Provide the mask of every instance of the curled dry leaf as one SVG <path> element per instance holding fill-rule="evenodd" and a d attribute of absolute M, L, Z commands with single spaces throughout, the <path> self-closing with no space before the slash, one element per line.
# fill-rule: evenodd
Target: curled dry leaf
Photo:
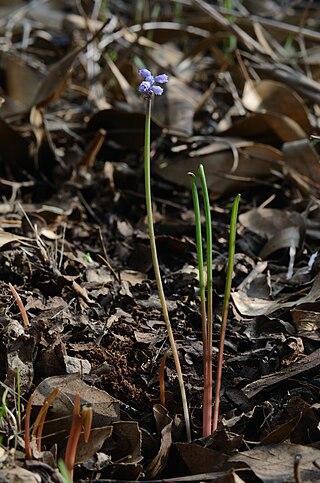
<path fill-rule="evenodd" d="M 59 395 L 54 401 L 47 419 L 46 428 L 49 434 L 60 430 L 66 436 L 71 420 L 74 399 L 77 393 L 81 395 L 81 403 L 91 405 L 93 409 L 93 419 L 92 426 L 93 428 L 109 426 L 113 421 L 119 420 L 119 402 L 113 398 L 106 392 L 90 386 L 81 380 L 78 375 L 65 375 L 59 376 L 48 377 L 38 385 L 33 394 L 33 406 L 41 406 L 46 398 L 55 387 L 60 389 Z M 52 418 L 52 423 L 49 422 Z"/>
<path fill-rule="evenodd" d="M 126 464 L 136 464 L 142 461 L 143 457 L 141 452 L 142 448 L 142 434 L 137 422 L 133 421 L 115 421 L 112 426 L 113 429 L 112 438 L 105 448 L 107 453 L 111 455 L 113 460 L 116 461 L 121 460 L 121 463 Z M 112 449 L 108 451 L 108 445 Z"/>
<path fill-rule="evenodd" d="M 221 452 L 195 444 L 180 443 L 176 443 L 174 446 L 177 452 L 183 463 L 193 475 L 203 473 L 208 473 L 221 470 L 225 468 L 227 457 Z"/>
<path fill-rule="evenodd" d="M 52 66 L 49 71 L 48 74 L 41 83 L 38 88 L 33 105 L 38 108 L 45 106 L 60 97 L 64 90 L 76 58 L 83 49 L 82 47 L 79 47 L 70 52 L 59 61 Z"/>
<path fill-rule="evenodd" d="M 161 438 L 160 441 L 160 447 L 158 452 L 154 458 L 146 465 L 145 471 L 147 478 L 154 478 L 161 473 L 167 463 L 172 442 L 172 426 L 173 422 L 168 412 L 164 407 L 159 404 L 154 406 L 153 412 L 156 420 L 157 431 Z"/>
<path fill-rule="evenodd" d="M 283 142 L 289 142 L 301 139 L 305 139 L 307 135 L 303 128 L 294 120 L 285 115 L 274 112 L 256 112 L 258 113 L 249 114 L 248 116 L 233 123 L 232 126 L 220 132 L 220 134 L 227 136 L 242 136 L 250 139 L 255 138 L 262 138 L 270 139 L 274 138 L 274 144 L 278 144 L 279 140 Z"/>
<path fill-rule="evenodd" d="M 260 236 L 267 238 L 268 242 L 263 247 L 259 255 L 264 258 L 280 249 L 293 247 L 298 248 L 302 246 L 304 240 L 305 230 L 305 223 L 303 218 L 300 214 L 292 212 L 288 213 L 279 209 L 261 208 L 257 208 L 244 213 L 239 216 L 240 223 L 244 226 Z"/>
<path fill-rule="evenodd" d="M 8 96 L 7 101 L 3 114 L 6 116 L 14 114 L 18 112 L 28 111 L 34 104 L 35 94 L 45 77 L 43 72 L 39 69 L 32 67 L 31 63 L 27 63 L 22 56 L 17 57 L 10 55 L 6 55 L 4 58 L 6 83 Z M 22 78 L 24 82 L 20 82 Z"/>
<path fill-rule="evenodd" d="M 283 154 L 285 162 L 285 167 L 284 172 L 298 187 L 305 196 L 312 194 L 318 195 L 320 191 L 320 166 L 318 153 L 307 138 L 290 142 L 283 144 Z"/>
<path fill-rule="evenodd" d="M 276 373 L 263 376 L 260 379 L 249 384 L 242 389 L 245 394 L 249 399 L 255 396 L 263 390 L 270 390 L 275 385 L 290 378 L 307 371 L 311 370 L 318 369 L 320 365 L 320 348 L 311 354 L 304 357 L 289 366 L 284 368 Z"/>
<path fill-rule="evenodd" d="M 320 103 L 320 87 L 319 82 L 309 77 L 299 70 L 287 65 L 279 63 L 265 63 L 261 62 L 260 64 L 255 66 L 256 71 L 265 75 L 269 78 L 277 80 L 288 85 L 302 96 L 316 103 Z"/>
<path fill-rule="evenodd" d="M 247 81 L 244 87 L 242 101 L 245 107 L 252 112 L 271 113 L 276 113 L 281 114 L 295 121 L 307 134 L 311 134 L 311 128 L 306 107 L 303 100 L 294 90 L 282 83 L 270 80 L 264 80 L 260 81 Z"/>
<path fill-rule="evenodd" d="M 193 118 L 199 101 L 201 97 L 201 93 L 187 85 L 178 79 L 170 77 L 170 81 L 166 89 L 167 110 L 168 122 L 168 128 L 170 133 L 184 137 L 190 137 L 193 133 Z"/>
<path fill-rule="evenodd" d="M 307 294 L 303 295 L 299 298 L 295 295 L 295 301 L 290 301 L 293 295 L 287 294 L 279 297 L 278 299 L 274 300 L 264 298 L 250 297 L 247 291 L 243 291 L 239 290 L 232 293 L 232 298 L 238 311 L 244 316 L 249 316 L 247 317 L 262 315 L 268 315 L 278 310 L 284 310 L 293 308 L 301 304 L 310 303 L 314 302 L 320 299 L 320 277 L 318 274 L 313 283 L 311 288 Z"/>
<path fill-rule="evenodd" d="M 39 483 L 39 475 L 18 466 L 14 468 L 8 468 L 0 470 L 0 483 Z"/>
<path fill-rule="evenodd" d="M 293 323 L 299 335 L 303 334 L 309 338 L 320 340 L 319 328 L 320 330 L 320 306 L 319 302 L 314 302 L 312 303 L 308 303 L 300 304 L 290 311 L 293 319 Z"/>
<path fill-rule="evenodd" d="M 230 462 L 237 463 L 241 462 L 249 466 L 258 478 L 264 483 L 282 483 L 285 481 L 295 481 L 294 468 L 295 457 L 300 456 L 300 464 L 301 480 L 305 483 L 315 483 L 319 481 L 320 471 L 312 462 L 320 459 L 320 450 L 315 448 L 298 445 L 284 443 L 280 445 L 261 446 L 239 454 L 230 458 Z"/>
<path fill-rule="evenodd" d="M 102 110 L 93 115 L 89 122 L 88 127 L 89 131 L 96 133 L 99 129 L 103 128 L 107 132 L 106 139 L 115 142 L 121 146 L 131 150 L 140 149 L 143 144 L 144 129 L 145 117 L 141 106 L 141 111 L 127 107 L 125 109 L 115 108 Z M 162 127 L 160 123 L 153 118 L 151 125 L 151 133 L 152 139 L 160 135 Z"/>
<path fill-rule="evenodd" d="M 266 145 L 233 139 L 224 138 L 219 140 L 217 144 L 214 144 L 200 150 L 192 151 L 186 156 L 173 159 L 157 159 L 154 164 L 154 171 L 160 176 L 169 181 L 182 186 L 190 187 L 190 176 L 186 173 L 191 172 L 197 172 L 200 163 L 204 165 L 207 181 L 208 189 L 210 190 L 212 197 L 218 197 L 226 193 L 235 192 L 240 192 L 255 184 L 260 184 L 271 178 L 270 171 L 281 166 L 282 154 L 276 149 Z M 205 149 L 210 154 L 203 154 Z"/>
<path fill-rule="evenodd" d="M 18 236 L 13 234 L 9 232 L 4 231 L 0 231 L 0 247 L 3 247 L 9 244 L 14 243 L 20 243 L 24 241 L 28 241 L 29 242 L 31 241 L 30 238 L 22 236 Z"/>

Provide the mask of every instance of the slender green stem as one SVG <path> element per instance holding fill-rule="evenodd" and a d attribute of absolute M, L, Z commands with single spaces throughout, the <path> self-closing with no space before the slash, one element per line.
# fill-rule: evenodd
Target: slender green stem
<path fill-rule="evenodd" d="M 203 428 L 203 436 L 207 436 L 211 434 L 212 404 L 212 336 L 213 314 L 213 289 L 212 266 L 212 227 L 210 203 L 206 179 L 203 165 L 199 165 L 199 175 L 202 189 L 206 224 L 206 245 L 207 267 L 207 342 L 204 375 L 205 373 L 204 400 L 204 406 L 203 410 L 205 414 L 204 419 L 206 424 Z"/>
<path fill-rule="evenodd" d="M 205 287 L 203 254 L 202 241 L 201 218 L 198 192 L 196 180 L 196 176 L 192 173 L 188 173 L 192 176 L 192 195 L 194 207 L 196 234 L 197 257 L 198 261 L 200 296 L 201 310 L 202 330 L 203 352 L 204 387 L 206 387 L 208 382 L 207 380 L 208 376 L 207 371 L 207 327 L 206 304 Z M 203 399 L 203 428 L 211 428 L 211 421 L 209 414 L 209 421 L 206 404 L 205 392 L 204 390 Z"/>
<path fill-rule="evenodd" d="M 159 266 L 155 239 L 153 221 L 151 189 L 150 146 L 150 134 L 151 112 L 151 98 L 147 98 L 147 105 L 145 127 L 144 162 L 145 180 L 145 195 L 146 201 L 147 219 L 152 257 L 154 271 L 158 289 L 163 315 L 170 344 L 176 368 L 182 401 L 187 437 L 188 441 L 191 442 L 191 432 L 189 412 L 181 367 L 178 353 L 169 317 Z"/>
<path fill-rule="evenodd" d="M 238 194 L 232 206 L 232 209 L 230 223 L 229 248 L 227 273 L 222 313 L 222 319 L 219 344 L 218 360 L 216 378 L 216 384 L 215 397 L 212 432 L 213 432 L 217 429 L 219 414 L 220 394 L 222 379 L 222 370 L 223 360 L 224 344 L 227 322 L 228 310 L 231 290 L 232 278 L 234 264 L 237 218 L 240 199 L 240 195 Z"/>

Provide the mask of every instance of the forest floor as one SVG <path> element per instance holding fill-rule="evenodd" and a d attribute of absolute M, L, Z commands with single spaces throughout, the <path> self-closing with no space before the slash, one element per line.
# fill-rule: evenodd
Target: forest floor
<path fill-rule="evenodd" d="M 79 441 L 74 481 L 185 481 L 295 483 L 320 481 L 320 277 L 319 273 L 320 207 L 320 168 L 318 151 L 320 88 L 319 78 L 320 8 L 317 2 L 300 1 L 281 9 L 276 2 L 245 1 L 229 10 L 219 2 L 192 0 L 169 2 L 98 2 L 18 1 L 1 2 L 0 80 L 2 103 L 0 123 L 0 332 L 1 435 L 0 481 L 62 482 L 57 464 L 64 456 L 76 394 L 93 409 L 93 423 L 89 442 Z M 219 427 L 211 436 L 202 439 L 203 354 L 194 215 L 189 172 L 197 173 L 200 162 L 205 168 L 211 200 L 213 239 L 214 322 L 213 327 L 213 370 L 215 375 L 228 254 L 230 211 L 235 196 L 241 192 L 233 282 L 225 343 Z M 187 442 L 177 376 L 172 358 L 153 271 L 146 217 L 143 165 L 145 101 L 138 91 L 140 68 L 170 76 L 163 95 L 154 99 L 152 125 L 152 190 L 156 241 L 169 313 L 183 371 L 192 427 L 192 443 Z M 50 406 L 37 448 L 32 436 L 32 460 L 25 457 L 25 410 L 31 398 L 31 430 L 39 436 L 34 421 L 45 401 L 56 389 L 60 390 Z M 165 406 L 160 403 L 159 374 L 161 362 L 168 352 L 165 368 Z M 24 320 L 13 295 L 15 288 L 28 315 Z"/>

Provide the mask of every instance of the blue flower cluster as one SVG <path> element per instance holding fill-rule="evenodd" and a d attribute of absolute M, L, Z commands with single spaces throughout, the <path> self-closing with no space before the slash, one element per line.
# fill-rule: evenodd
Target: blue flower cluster
<path fill-rule="evenodd" d="M 158 95 L 162 95 L 163 91 L 163 88 L 153 84 L 158 83 L 163 84 L 168 82 L 168 78 L 167 74 L 161 74 L 153 77 L 151 73 L 148 69 L 139 69 L 139 75 L 145 79 L 141 82 L 138 88 L 140 93 L 144 93 L 146 97 L 150 98 L 153 94 Z"/>

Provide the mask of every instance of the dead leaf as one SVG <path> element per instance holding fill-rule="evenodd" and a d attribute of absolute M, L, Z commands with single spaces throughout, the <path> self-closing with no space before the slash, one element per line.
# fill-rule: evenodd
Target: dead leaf
<path fill-rule="evenodd" d="M 193 475 L 204 472 L 204 473 L 208 473 L 221 470 L 225 467 L 225 465 L 227 458 L 223 453 L 195 444 L 179 443 L 175 443 L 174 445 L 183 463 L 188 469 L 189 472 Z"/>
<path fill-rule="evenodd" d="M 199 101 L 201 97 L 201 93 L 187 85 L 178 79 L 171 76 L 166 91 L 166 97 L 168 113 L 168 128 L 171 134 L 186 137 L 193 135 L 193 118 Z"/>
<path fill-rule="evenodd" d="M 30 242 L 31 241 L 30 238 L 15 235 L 9 232 L 4 231 L 0 231 L 0 247 L 2 247 L 8 244 L 16 242 L 28 241 Z"/>
<path fill-rule="evenodd" d="M 320 330 L 320 304 L 316 302 L 312 303 L 300 304 L 290 311 L 293 319 L 293 323 L 299 335 L 303 334 L 310 338 L 315 338 L 317 341 L 319 338 L 319 333 L 316 332 Z"/>
<path fill-rule="evenodd" d="M 84 440 L 82 433 L 77 447 L 76 458 L 76 464 L 82 463 L 87 461 L 94 456 L 97 452 L 101 450 L 105 441 L 111 438 L 113 430 L 113 426 L 107 426 L 105 427 L 91 428 L 89 440 L 87 443 Z M 61 447 L 61 454 L 64 455 L 66 445 Z"/>
<path fill-rule="evenodd" d="M 221 129 L 220 135 L 229 136 L 237 136 L 251 139 L 256 137 L 263 138 L 270 138 L 270 135 L 273 135 L 274 139 L 284 142 L 289 142 L 304 139 L 308 136 L 306 133 L 296 121 L 282 114 L 267 112 L 257 113 L 251 114 L 233 123 L 231 127 Z"/>
<path fill-rule="evenodd" d="M 293 247 L 297 248 L 301 247 L 304 239 L 305 227 L 305 223 L 303 218 L 300 214 L 291 212 L 289 213 L 279 209 L 261 208 L 257 208 L 241 214 L 238 219 L 245 227 L 263 237 L 267 237 L 268 241 L 264 246 L 259 254 L 261 258 L 265 258 L 272 253 L 280 249 Z"/>
<path fill-rule="evenodd" d="M 212 154 L 204 155 L 200 153 L 191 151 L 187 156 L 168 159 L 157 159 L 154 163 L 154 171 L 163 178 L 173 183 L 190 188 L 190 176 L 186 173 L 191 172 L 197 173 L 200 162 L 204 165 L 207 181 L 208 188 L 212 197 L 218 197 L 225 193 L 236 192 L 240 192 L 255 184 L 259 184 L 266 181 L 270 176 L 270 171 L 274 168 L 281 166 L 282 155 L 279 151 L 266 145 L 232 139 L 220 139 L 217 145 L 211 146 Z M 238 155 L 236 160 L 234 154 L 235 150 Z"/>
<path fill-rule="evenodd" d="M 232 292 L 232 298 L 237 308 L 242 315 L 247 316 L 269 315 L 279 309 L 283 310 L 294 307 L 301 304 L 313 302 L 320 298 L 320 276 L 318 275 L 315 279 L 309 292 L 298 299 L 296 293 L 295 296 L 296 300 L 290 302 L 291 294 L 281 296 L 276 300 L 264 299 L 266 298 L 249 297 L 248 292 L 242 291 Z"/>
<path fill-rule="evenodd" d="M 295 121 L 308 135 L 311 134 L 311 128 L 308 116 L 308 112 L 303 100 L 296 92 L 284 84 L 272 80 L 250 81 L 252 80 L 246 82 L 243 93 L 242 102 L 247 109 L 254 112 L 259 112 L 276 113 L 281 114 Z"/>
<path fill-rule="evenodd" d="M 142 447 L 142 435 L 138 423 L 134 421 L 117 421 L 113 423 L 113 429 L 112 440 L 109 444 L 113 446 L 111 450 L 104 448 L 108 454 L 111 454 L 113 461 L 119 460 L 123 463 L 137 464 L 142 461 L 143 457 L 141 453 Z"/>
<path fill-rule="evenodd" d="M 295 417 L 288 421 L 280 425 L 274 429 L 266 436 L 261 440 L 260 445 L 265 446 L 265 445 L 276 444 L 282 443 L 287 440 L 292 432 L 296 427 L 301 418 L 301 410 Z"/>
<path fill-rule="evenodd" d="M 5 64 L 6 82 L 8 89 L 8 95 L 16 104 L 15 108 L 11 103 L 6 109 L 3 114 L 6 115 L 14 113 L 18 111 L 28 111 L 33 105 L 35 97 L 35 93 L 45 78 L 44 74 L 40 69 L 36 69 L 30 65 L 21 57 L 15 57 L 7 55 L 4 59 Z M 23 79 L 23 83 L 21 83 L 21 79 Z"/>
<path fill-rule="evenodd" d="M 116 143 L 131 150 L 139 149 L 143 146 L 144 138 L 144 132 L 145 116 L 143 112 L 136 109 L 125 107 L 123 109 L 117 108 L 107 109 L 100 111 L 93 115 L 88 125 L 89 130 L 95 133 L 101 128 L 107 131 L 106 140 L 111 140 Z M 151 125 L 151 138 L 153 139 L 161 134 L 162 126 L 153 117 Z"/>
<path fill-rule="evenodd" d="M 156 421 L 157 427 L 157 431 L 161 436 L 160 447 L 158 452 L 156 456 L 149 462 L 145 468 L 146 478 L 154 478 L 159 475 L 164 468 L 167 462 L 172 442 L 172 427 L 173 421 L 169 416 L 168 412 L 164 407 L 159 404 L 155 405 L 153 410 Z"/>
<path fill-rule="evenodd" d="M 119 402 L 103 391 L 88 385 L 79 379 L 78 375 L 64 375 L 60 376 L 55 376 L 47 378 L 38 385 L 33 394 L 33 405 L 37 406 L 41 406 L 46 398 L 55 387 L 60 389 L 59 394 L 53 403 L 52 412 L 58 418 L 60 418 L 73 415 L 71 410 L 73 406 L 72 402 L 77 393 L 81 395 L 81 404 L 85 403 L 91 405 L 93 409 L 93 420 L 92 427 L 106 426 L 119 419 Z M 62 426 L 65 427 L 65 421 Z"/>
<path fill-rule="evenodd" d="M 252 398 L 263 390 L 270 390 L 272 386 L 297 375 L 319 367 L 320 363 L 320 348 L 312 353 L 303 357 L 300 360 L 281 370 L 276 373 L 263 376 L 260 379 L 249 384 L 242 389 L 248 398 Z"/>
<path fill-rule="evenodd" d="M 277 80 L 288 85 L 302 96 L 316 103 L 320 103 L 320 87 L 318 82 L 312 79 L 305 74 L 303 72 L 283 63 L 261 63 L 258 65 L 254 65 L 257 72 L 267 76 L 269 78 Z"/>
<path fill-rule="evenodd" d="M 39 108 L 45 106 L 60 97 L 64 90 L 76 58 L 83 49 L 83 47 L 78 47 L 72 51 L 51 67 L 47 75 L 39 86 L 33 103 L 35 107 Z"/>
<path fill-rule="evenodd" d="M 320 189 L 320 166 L 318 154 L 308 139 L 302 139 L 290 142 L 283 144 L 283 153 L 286 164 L 285 163 L 284 173 L 296 183 L 304 195 L 308 195 L 311 193 L 318 193 Z"/>
<path fill-rule="evenodd" d="M 31 472 L 25 469 L 18 466 L 14 468 L 6 468 L 0 470 L 0 483 L 39 483 L 38 475 Z"/>
<path fill-rule="evenodd" d="M 249 466 L 258 478 L 264 483 L 282 483 L 285 481 L 295 481 L 294 470 L 294 463 L 297 456 L 301 457 L 299 466 L 301 473 L 301 478 L 304 483 L 315 483 L 319 481 L 320 475 L 320 470 L 313 463 L 320 458 L 320 450 L 307 446 L 284 443 L 280 445 L 273 445 L 257 447 L 251 450 L 239 454 L 230 458 L 230 462 L 242 462 Z"/>

